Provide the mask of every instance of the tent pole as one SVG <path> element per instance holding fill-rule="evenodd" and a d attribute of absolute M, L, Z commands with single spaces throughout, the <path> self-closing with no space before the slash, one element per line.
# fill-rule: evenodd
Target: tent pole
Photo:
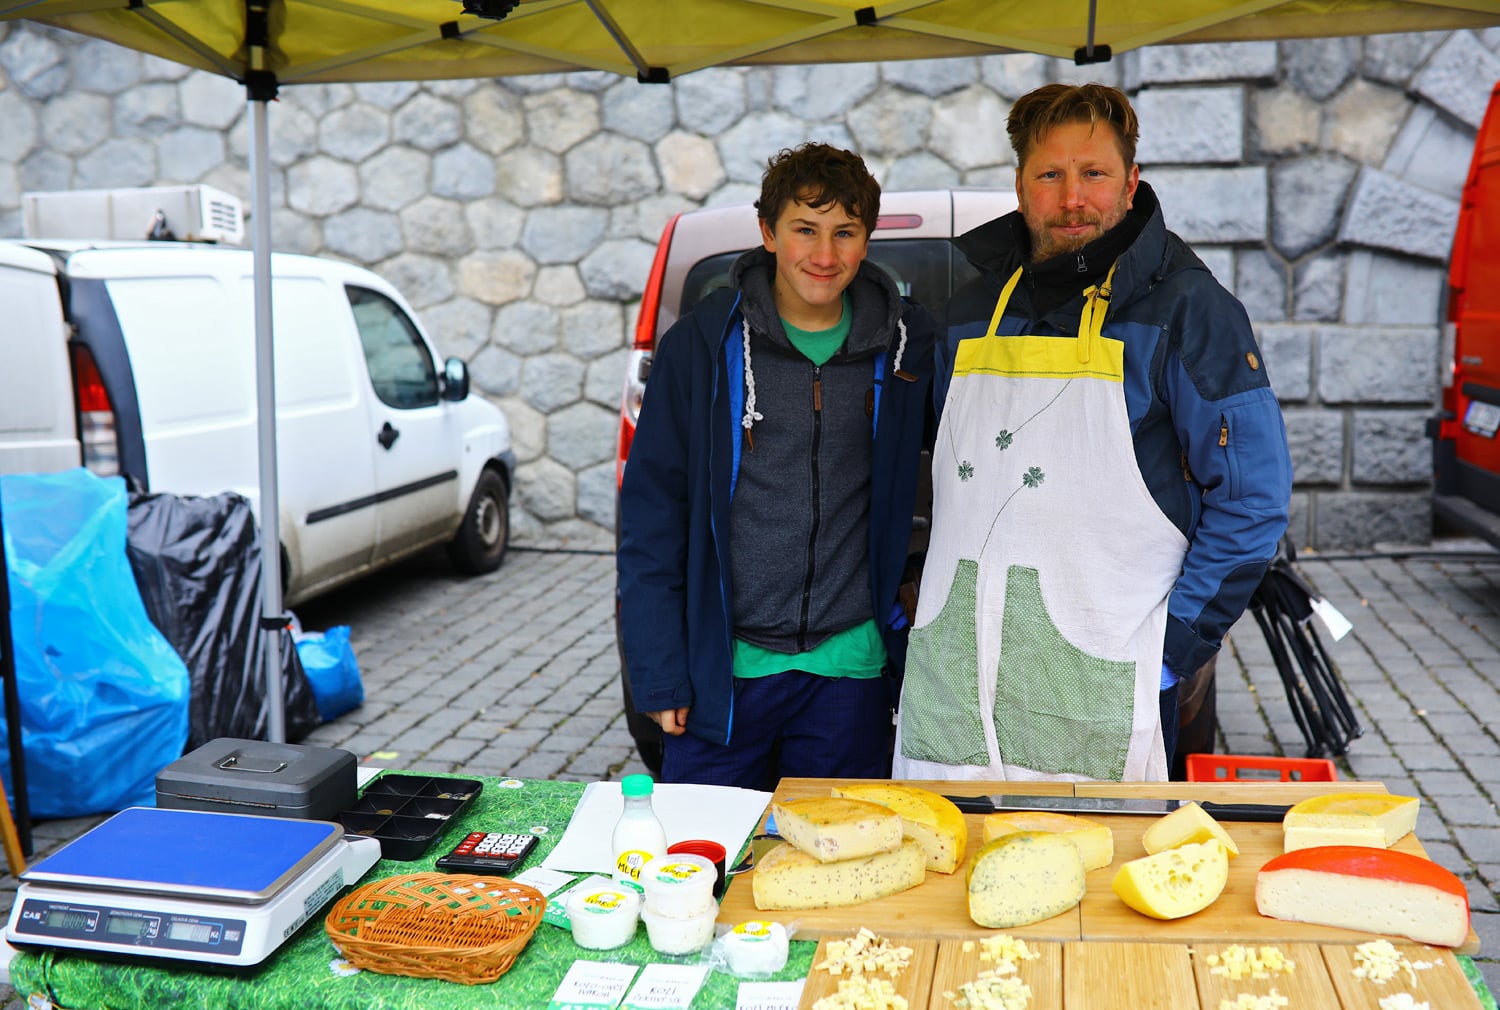
<path fill-rule="evenodd" d="M 22 734 L 21 717 L 11 622 L 8 564 L 4 545 L 3 515 L 0 515 L 0 676 L 3 680 L 4 710 L 7 723 L 8 746 L 11 770 L 12 798 L 21 851 L 28 857 L 33 853 L 33 846 Z"/>
<path fill-rule="evenodd" d="M 283 609 L 280 548 L 272 310 L 270 203 L 267 100 L 250 94 L 251 132 L 252 220 L 258 428 L 262 585 L 262 621 L 268 741 L 280 743 L 286 740 L 281 646 L 286 622 Z"/>

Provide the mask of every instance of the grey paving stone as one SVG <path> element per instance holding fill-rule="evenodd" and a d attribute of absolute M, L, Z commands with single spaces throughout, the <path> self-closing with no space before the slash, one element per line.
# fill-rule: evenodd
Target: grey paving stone
<path fill-rule="evenodd" d="M 1458 826 L 1453 828 L 1454 839 L 1469 859 L 1477 863 L 1487 863 L 1500 862 L 1500 828 L 1470 827 Z"/>

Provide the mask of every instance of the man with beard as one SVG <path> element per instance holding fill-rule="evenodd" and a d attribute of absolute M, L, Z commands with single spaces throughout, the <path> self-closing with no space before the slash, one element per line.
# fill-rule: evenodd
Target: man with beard
<path fill-rule="evenodd" d="M 909 649 L 899 716 L 895 778 L 1165 780 L 1176 738 L 1177 682 L 1212 658 L 1258 584 L 1287 525 L 1292 474 L 1283 420 L 1245 312 L 1180 238 L 1166 229 L 1159 203 L 1134 162 L 1139 124 L 1123 92 L 1101 85 L 1056 85 L 1035 90 L 1014 104 L 1007 127 L 1016 156 L 1018 211 L 977 228 L 958 243 L 982 275 L 952 297 L 937 355 L 934 397 L 942 413 L 933 454 L 933 527 Z"/>

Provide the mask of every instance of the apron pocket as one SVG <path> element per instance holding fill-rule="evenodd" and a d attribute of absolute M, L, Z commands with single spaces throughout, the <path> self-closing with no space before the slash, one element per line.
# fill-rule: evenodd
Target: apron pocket
<path fill-rule="evenodd" d="M 906 758 L 952 765 L 988 765 L 990 760 L 980 715 L 976 629 L 977 562 L 960 558 L 943 609 L 930 623 L 909 633 L 906 669 L 923 671 L 922 675 L 905 678 L 900 712 L 902 753 Z"/>
<path fill-rule="evenodd" d="M 1043 773 L 1082 775 L 1092 779 L 1121 780 L 1131 739 L 1135 685 L 1135 662 L 1108 660 L 1088 654 L 1067 640 L 1046 610 L 1038 569 L 1014 565 L 1008 569 L 994 718 L 1002 762 Z"/>

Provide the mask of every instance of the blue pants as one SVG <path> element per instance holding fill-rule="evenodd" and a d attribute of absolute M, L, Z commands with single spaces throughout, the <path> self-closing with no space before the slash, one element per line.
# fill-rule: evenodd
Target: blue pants
<path fill-rule="evenodd" d="M 826 677 L 800 671 L 790 671 L 761 678 L 736 679 L 731 738 L 727 746 L 705 741 L 690 733 L 664 737 L 663 781 L 734 786 L 770 790 L 781 777 L 890 778 L 893 733 L 891 694 L 886 678 L 855 679 Z"/>

